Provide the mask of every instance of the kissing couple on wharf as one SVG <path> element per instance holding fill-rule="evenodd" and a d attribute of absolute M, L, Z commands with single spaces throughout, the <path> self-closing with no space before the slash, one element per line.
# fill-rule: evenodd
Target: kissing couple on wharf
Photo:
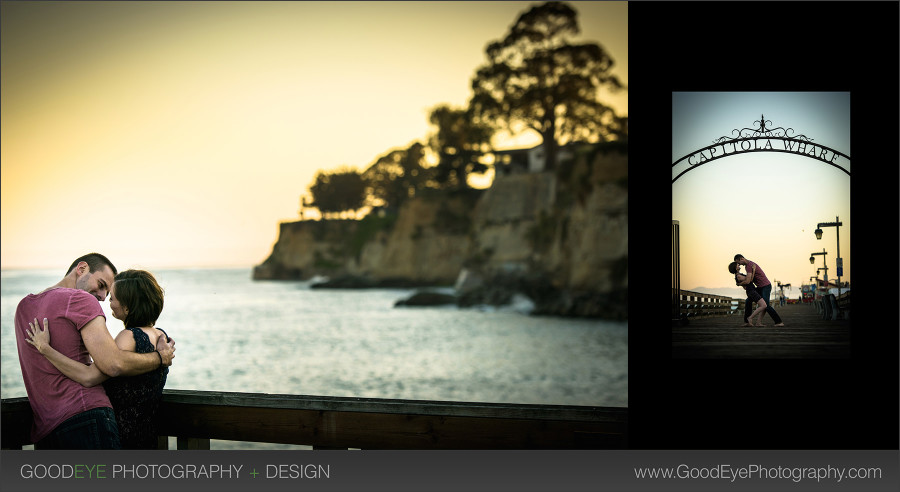
<path fill-rule="evenodd" d="M 15 316 L 15 328 L 19 360 L 33 418 L 30 438 L 36 449 L 156 449 L 158 445 L 158 413 L 163 390 L 174 355 L 174 340 L 155 325 L 164 305 L 164 292 L 150 272 L 139 270 L 118 271 L 106 257 L 96 252 L 75 259 L 62 281 L 36 294 L 29 294 L 18 304 Z M 123 321 L 124 329 L 114 339 L 107 329 L 106 316 L 100 304 L 108 297 L 113 317 Z"/>
<path fill-rule="evenodd" d="M 748 296 L 745 302 L 744 317 L 744 326 L 763 326 L 762 319 L 767 312 L 775 322 L 774 326 L 779 327 L 785 326 L 775 309 L 771 306 L 770 299 L 772 285 L 759 265 L 746 259 L 740 254 L 736 254 L 733 261 L 728 265 L 728 269 L 735 277 L 736 285 L 743 286 Z M 757 305 L 757 309 L 751 313 L 751 308 L 754 301 Z M 740 272 L 740 266 L 744 266 L 746 274 Z M 752 319 L 757 316 L 755 325 Z"/>

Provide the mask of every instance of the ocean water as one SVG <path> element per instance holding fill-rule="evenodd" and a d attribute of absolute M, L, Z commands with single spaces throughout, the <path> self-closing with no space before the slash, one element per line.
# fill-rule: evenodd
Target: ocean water
<path fill-rule="evenodd" d="M 165 306 L 157 325 L 176 340 L 176 356 L 165 388 L 259 393 L 455 401 L 627 407 L 628 403 L 628 332 L 626 322 L 527 316 L 528 302 L 523 299 L 510 308 L 459 309 L 455 307 L 395 308 L 394 303 L 415 291 L 399 289 L 355 290 L 310 289 L 310 282 L 252 281 L 250 268 L 158 270 L 153 272 L 165 291 Z M 13 329 L 15 308 L 22 297 L 57 283 L 63 274 L 58 271 L 0 271 L 0 351 L 2 362 L 0 396 L 7 398 L 25 396 Z M 124 326 L 110 314 L 108 299 L 103 305 L 109 330 L 114 337 Z M 227 450 L 234 445 L 218 444 Z"/>

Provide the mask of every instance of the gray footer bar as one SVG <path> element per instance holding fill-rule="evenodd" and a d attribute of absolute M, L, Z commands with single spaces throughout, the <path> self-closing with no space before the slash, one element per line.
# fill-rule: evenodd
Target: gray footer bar
<path fill-rule="evenodd" d="M 900 454 L 897 450 L 835 451 L 819 450 L 687 451 L 683 450 L 573 451 L 293 451 L 0 451 L 3 491 L 154 491 L 297 491 L 516 491 L 707 491 L 897 491 L 900 484 Z"/>

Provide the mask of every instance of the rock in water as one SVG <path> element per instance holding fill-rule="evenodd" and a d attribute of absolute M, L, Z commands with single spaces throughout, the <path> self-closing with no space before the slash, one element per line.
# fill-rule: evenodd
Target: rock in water
<path fill-rule="evenodd" d="M 394 307 L 403 306 L 432 306 L 454 304 L 457 302 L 456 296 L 449 294 L 445 294 L 437 292 L 427 291 L 419 291 L 406 299 L 397 301 Z"/>

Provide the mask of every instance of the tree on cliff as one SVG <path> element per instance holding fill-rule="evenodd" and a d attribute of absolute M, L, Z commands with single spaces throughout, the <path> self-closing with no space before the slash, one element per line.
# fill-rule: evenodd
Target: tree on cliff
<path fill-rule="evenodd" d="M 341 214 L 347 212 L 355 212 L 363 206 L 366 196 L 366 184 L 361 174 L 354 170 L 343 169 L 330 173 L 321 171 L 316 174 L 315 181 L 309 188 L 312 200 L 304 203 L 319 209 L 323 216 L 331 214 Z"/>
<path fill-rule="evenodd" d="M 468 188 L 467 180 L 470 173 L 482 174 L 488 170 L 488 166 L 479 161 L 490 148 L 490 141 L 494 131 L 489 125 L 476 121 L 468 109 L 455 109 L 443 104 L 431 109 L 430 122 L 437 128 L 430 140 L 430 145 L 438 154 L 438 163 L 435 170 L 435 179 L 441 187 L 460 189 Z"/>
<path fill-rule="evenodd" d="M 368 187 L 368 195 L 372 205 L 387 206 L 395 208 L 399 207 L 408 199 L 415 196 L 419 190 L 432 184 L 434 169 L 425 167 L 425 146 L 419 142 L 415 142 L 406 149 L 391 151 L 380 157 L 363 173 L 363 177 Z"/>
<path fill-rule="evenodd" d="M 617 77 L 609 74 L 614 62 L 603 48 L 595 43 L 571 44 L 567 38 L 579 32 L 576 10 L 561 2 L 548 2 L 532 8 L 520 16 L 504 39 L 490 43 L 486 48 L 488 63 L 477 70 L 472 82 L 473 94 L 470 106 L 476 118 L 492 122 L 515 133 L 524 127 L 535 130 L 542 136 L 548 167 L 555 166 L 558 145 L 567 141 L 602 139 L 618 133 L 617 120 L 612 109 L 598 101 L 597 91 L 601 86 L 616 90 L 623 87 Z"/>

